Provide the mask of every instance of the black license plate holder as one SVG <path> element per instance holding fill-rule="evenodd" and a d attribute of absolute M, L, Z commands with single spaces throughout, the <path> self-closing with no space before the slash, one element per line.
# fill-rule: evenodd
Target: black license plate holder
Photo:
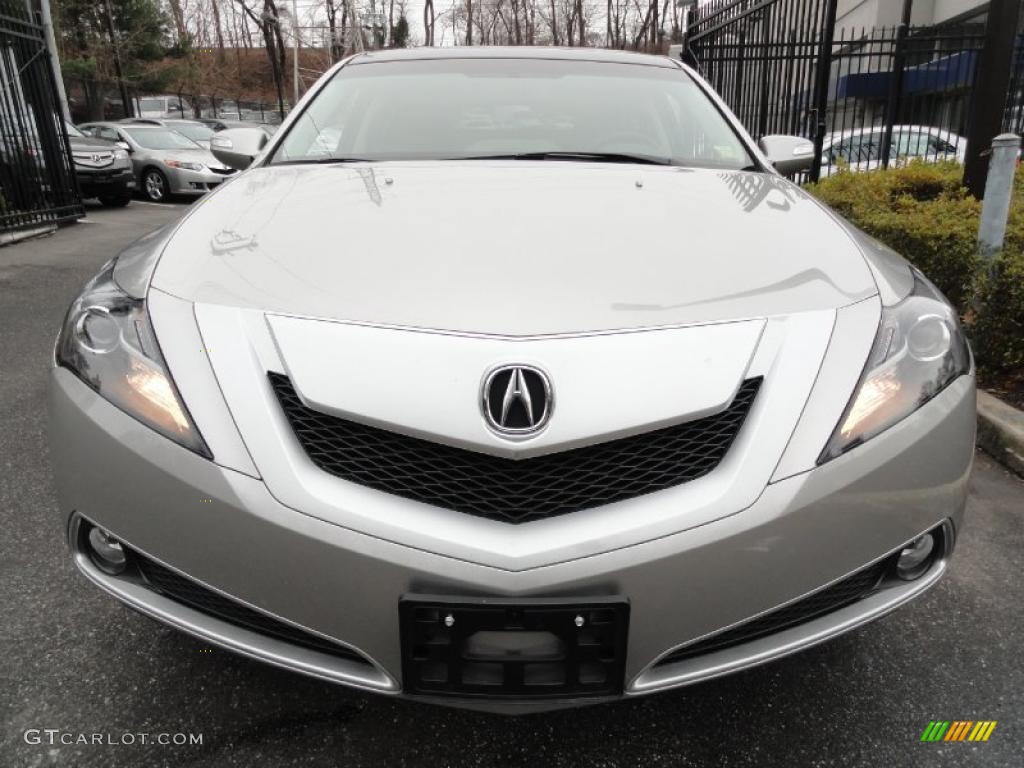
<path fill-rule="evenodd" d="M 404 691 L 413 694 L 500 698 L 569 698 L 618 695 L 622 692 L 628 632 L 629 602 L 621 597 L 523 599 L 519 598 L 470 598 L 429 595 L 405 595 L 399 603 Z"/>

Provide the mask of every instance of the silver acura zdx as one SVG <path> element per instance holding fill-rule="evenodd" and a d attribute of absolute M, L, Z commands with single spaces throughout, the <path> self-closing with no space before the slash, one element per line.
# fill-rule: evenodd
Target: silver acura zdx
<path fill-rule="evenodd" d="M 704 81 L 671 59 L 593 50 L 459 49 L 363 53 L 338 64 L 313 87 L 275 136 L 242 127 L 217 134 L 213 150 L 234 167 L 245 168 L 171 226 L 144 238 L 107 264 L 72 303 L 56 346 L 50 389 L 51 443 L 63 517 L 75 563 L 88 580 L 134 608 L 204 640 L 282 667 L 369 691 L 511 713 L 660 692 L 769 661 L 860 626 L 923 593 L 943 575 L 960 528 L 973 452 L 975 383 L 971 355 L 953 310 L 926 278 L 781 176 L 807 167 L 814 153 L 806 140 L 772 135 L 755 144 Z"/>

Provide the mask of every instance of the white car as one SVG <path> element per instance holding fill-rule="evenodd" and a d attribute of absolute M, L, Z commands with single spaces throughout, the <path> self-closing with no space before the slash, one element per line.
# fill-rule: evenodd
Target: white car
<path fill-rule="evenodd" d="M 966 139 L 952 132 L 933 127 L 914 125 L 895 125 L 893 129 L 889 158 L 891 167 L 900 161 L 920 158 L 928 162 L 936 162 L 942 160 L 955 160 L 961 163 L 965 161 Z M 822 177 L 829 176 L 839 171 L 841 161 L 853 171 L 875 170 L 882 167 L 882 153 L 885 129 L 883 125 L 833 133 L 826 137 L 823 147 L 822 166 Z"/>
<path fill-rule="evenodd" d="M 192 111 L 179 96 L 172 95 L 154 95 L 140 97 L 136 102 L 136 116 L 144 118 L 163 118 L 176 117 L 181 118 Z"/>

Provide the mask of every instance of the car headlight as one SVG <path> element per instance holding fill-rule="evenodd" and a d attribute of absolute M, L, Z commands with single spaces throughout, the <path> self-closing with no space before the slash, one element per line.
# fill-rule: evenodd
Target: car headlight
<path fill-rule="evenodd" d="M 117 149 L 113 151 L 113 156 L 116 161 L 123 161 L 128 159 L 128 154 L 125 150 L 121 149 Z"/>
<path fill-rule="evenodd" d="M 915 286 L 911 294 L 898 304 L 883 309 L 879 328 L 861 379 L 836 429 L 818 460 L 821 464 L 842 454 L 896 424 L 935 396 L 956 378 L 971 371 L 971 355 L 954 310 L 935 287 L 915 270 Z"/>
<path fill-rule="evenodd" d="M 204 169 L 204 165 L 200 163 L 176 160 L 166 160 L 165 163 L 169 167 L 195 171 L 201 171 Z"/>
<path fill-rule="evenodd" d="M 70 307 L 57 341 L 55 356 L 58 364 L 69 369 L 100 395 L 122 410 L 163 435 L 208 459 L 212 455 L 194 424 L 170 376 L 153 332 L 144 300 L 131 298 L 113 280 L 114 259 L 86 286 Z"/>

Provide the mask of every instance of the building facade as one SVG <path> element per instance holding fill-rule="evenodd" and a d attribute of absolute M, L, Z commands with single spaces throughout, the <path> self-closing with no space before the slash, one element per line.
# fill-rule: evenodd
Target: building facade
<path fill-rule="evenodd" d="M 911 24 L 915 26 L 926 26 L 985 21 L 989 4 L 987 0 L 913 0 L 912 5 Z M 903 0 L 838 0 L 836 28 L 867 28 L 891 27 L 900 24 L 903 11 Z"/>

